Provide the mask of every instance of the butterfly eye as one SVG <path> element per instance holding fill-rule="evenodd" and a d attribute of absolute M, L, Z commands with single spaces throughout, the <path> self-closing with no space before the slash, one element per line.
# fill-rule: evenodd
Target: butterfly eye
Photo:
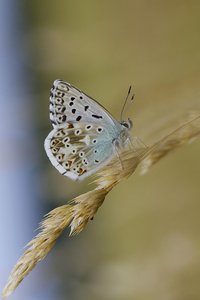
<path fill-rule="evenodd" d="M 127 121 L 123 121 L 122 120 L 121 125 L 129 129 L 131 129 L 133 127 L 133 123 L 131 119 L 129 117 Z"/>
<path fill-rule="evenodd" d="M 128 124 L 125 122 L 123 122 L 122 125 L 127 128 L 129 128 Z"/>

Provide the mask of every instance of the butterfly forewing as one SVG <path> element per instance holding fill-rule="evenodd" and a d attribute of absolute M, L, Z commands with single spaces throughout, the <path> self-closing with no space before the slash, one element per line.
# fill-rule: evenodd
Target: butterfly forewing
<path fill-rule="evenodd" d="M 52 87 L 50 95 L 50 117 L 53 127 L 55 127 L 66 122 L 71 121 L 76 122 L 85 121 L 89 121 L 102 124 L 105 123 L 112 127 L 120 125 L 100 104 L 87 95 L 71 85 L 61 80 L 55 80 Z"/>

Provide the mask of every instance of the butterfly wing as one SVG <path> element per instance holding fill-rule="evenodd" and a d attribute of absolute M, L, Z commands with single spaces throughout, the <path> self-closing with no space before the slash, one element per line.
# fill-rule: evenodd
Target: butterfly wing
<path fill-rule="evenodd" d="M 47 137 L 45 141 L 45 150 L 51 162 L 61 174 L 67 176 L 73 180 L 82 179 L 94 173 L 111 159 L 116 152 L 113 146 L 113 141 L 118 139 L 122 131 L 127 131 L 126 129 L 122 129 L 122 125 L 118 122 L 97 102 L 85 94 L 69 84 L 60 80 L 56 80 L 51 90 L 50 101 L 50 118 L 54 128 Z"/>
<path fill-rule="evenodd" d="M 111 143 L 109 132 L 101 126 L 94 124 L 82 123 L 66 123 L 58 129 L 53 129 L 47 137 L 45 141 L 45 149 L 49 158 L 52 163 L 61 174 L 69 177 L 74 180 L 83 179 L 88 176 L 96 172 L 96 170 L 103 166 L 112 156 L 113 149 L 112 146 L 112 141 Z"/>
<path fill-rule="evenodd" d="M 50 119 L 54 128 L 55 128 L 64 123 L 69 121 L 76 122 L 86 122 L 90 121 L 99 124 L 105 123 L 109 125 L 114 128 L 120 126 L 119 122 L 114 119 L 108 111 L 96 101 L 78 89 L 66 82 L 61 80 L 55 80 L 52 87 L 50 95 Z"/>

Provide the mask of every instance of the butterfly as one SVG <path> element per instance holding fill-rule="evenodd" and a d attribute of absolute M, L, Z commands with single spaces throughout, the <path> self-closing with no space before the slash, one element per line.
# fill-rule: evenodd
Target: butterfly
<path fill-rule="evenodd" d="M 99 169 L 106 165 L 114 156 L 120 157 L 120 149 L 131 143 L 130 129 L 132 128 L 132 120 L 118 122 L 107 110 L 96 101 L 86 94 L 70 84 L 61 80 L 55 80 L 50 93 L 50 118 L 53 128 L 45 140 L 44 146 L 48 157 L 55 168 L 63 175 L 68 177 L 73 180 L 81 180 L 93 174 Z"/>

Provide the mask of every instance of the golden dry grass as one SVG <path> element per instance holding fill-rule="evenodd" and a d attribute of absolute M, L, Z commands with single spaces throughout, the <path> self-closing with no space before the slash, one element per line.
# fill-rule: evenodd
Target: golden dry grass
<path fill-rule="evenodd" d="M 198 111 L 193 119 L 186 122 L 178 128 L 160 140 L 150 147 L 145 146 L 139 139 L 134 143 L 134 149 L 124 149 L 120 156 L 122 161 L 122 166 L 120 161 L 115 157 L 108 165 L 98 172 L 95 182 L 97 186 L 92 190 L 73 199 L 69 204 L 56 208 L 50 212 L 48 214 L 41 223 L 39 234 L 27 245 L 28 248 L 18 261 L 11 272 L 7 284 L 4 289 L 3 294 L 3 299 L 10 295 L 25 277 L 35 266 L 38 262 L 45 258 L 54 245 L 57 239 L 65 228 L 70 226 L 71 230 L 70 234 L 78 234 L 84 229 L 90 219 L 92 219 L 98 209 L 102 204 L 106 196 L 113 187 L 123 179 L 129 177 L 135 170 L 140 162 L 141 164 L 143 173 L 147 172 L 151 166 L 158 162 L 159 160 L 178 147 L 184 144 L 192 141 L 196 138 L 200 136 L 200 115 Z"/>

